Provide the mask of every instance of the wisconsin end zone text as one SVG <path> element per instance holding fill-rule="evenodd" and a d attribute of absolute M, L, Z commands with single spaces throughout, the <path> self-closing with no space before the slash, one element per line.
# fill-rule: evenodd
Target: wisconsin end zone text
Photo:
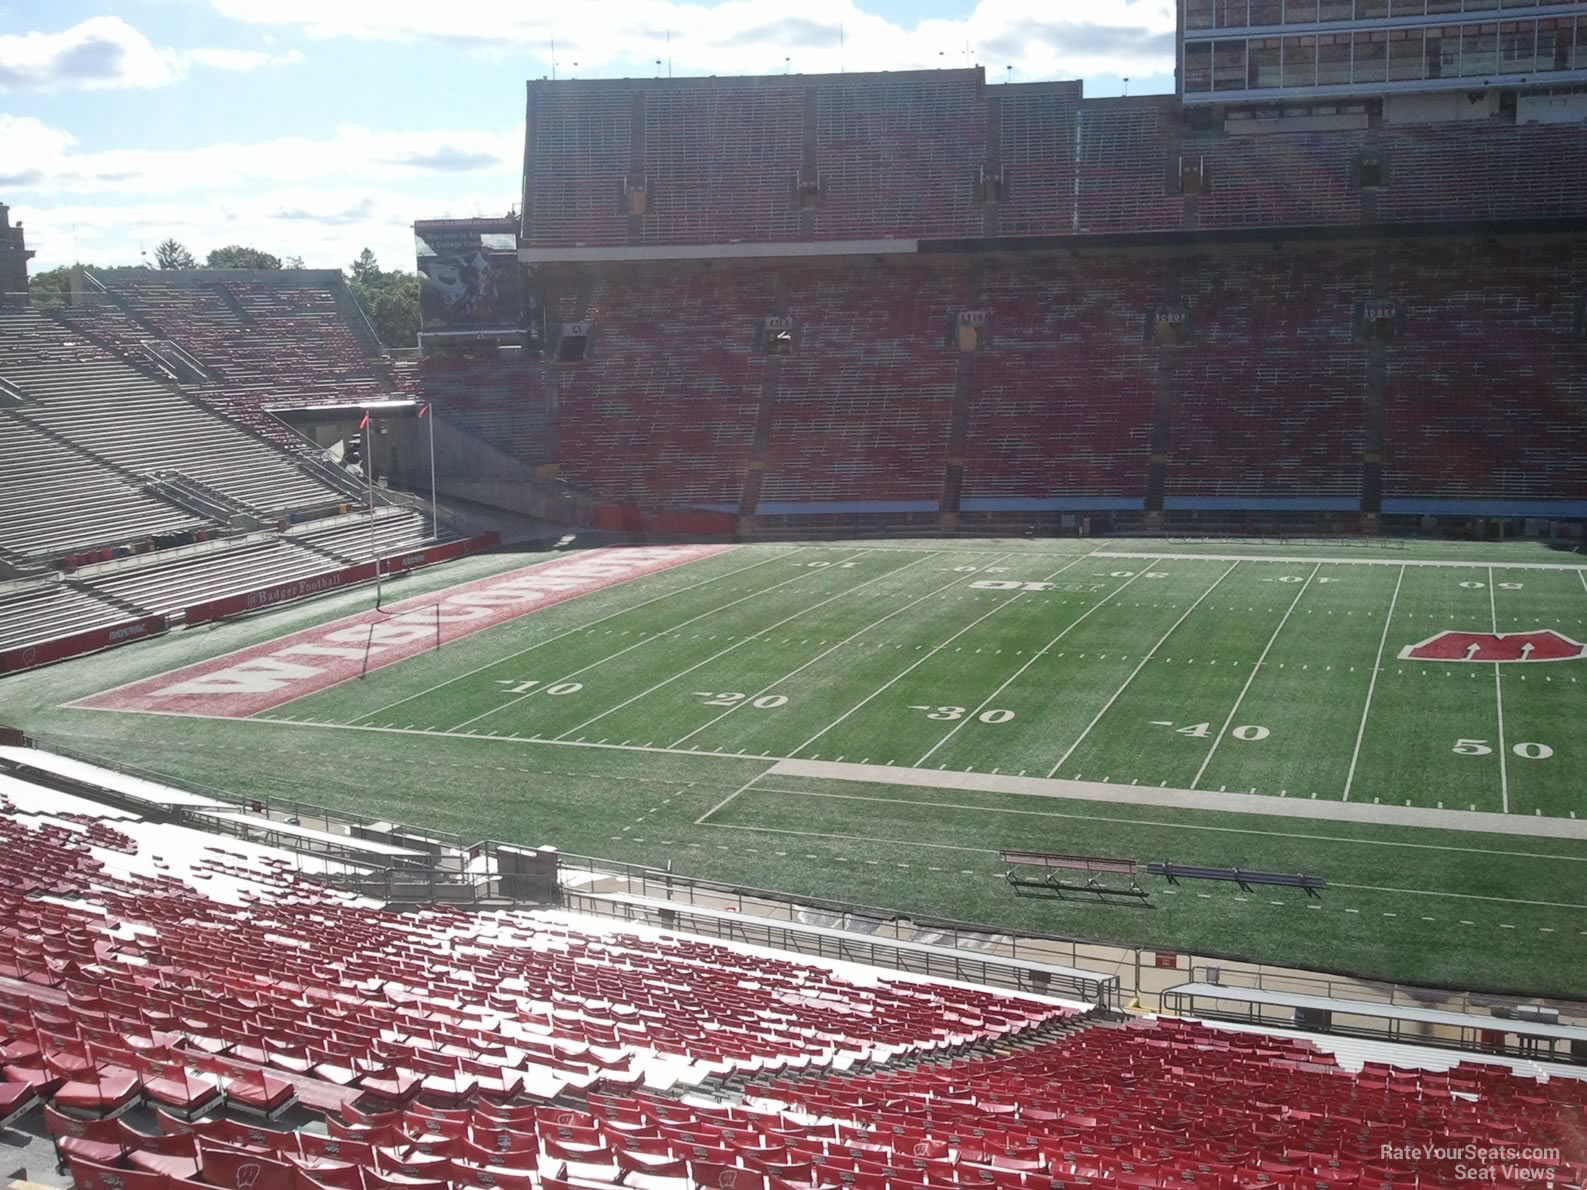
<path fill-rule="evenodd" d="M 591 551 L 461 586 L 447 592 L 404 600 L 384 612 L 365 612 L 96 695 L 71 704 L 84 709 L 134 711 L 244 718 L 342 682 L 362 671 L 382 668 L 422 652 L 439 641 L 444 644 L 551 605 L 718 553 L 729 546 L 671 546 Z"/>

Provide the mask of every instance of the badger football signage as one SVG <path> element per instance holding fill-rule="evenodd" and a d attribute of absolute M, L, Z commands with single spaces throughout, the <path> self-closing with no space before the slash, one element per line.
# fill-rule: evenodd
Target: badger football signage
<path fill-rule="evenodd" d="M 521 333 L 525 327 L 521 265 L 517 257 L 516 224 L 511 220 L 470 219 L 421 222 L 415 224 L 422 332 Z"/>

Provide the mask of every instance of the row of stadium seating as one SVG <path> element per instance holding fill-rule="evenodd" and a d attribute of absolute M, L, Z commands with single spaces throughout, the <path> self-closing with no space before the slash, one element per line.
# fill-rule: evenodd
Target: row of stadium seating
<path fill-rule="evenodd" d="M 0 312 L 0 373 L 14 397 L 0 412 L 0 448 L 7 482 L 0 489 L 0 579 L 10 579 L 3 648 L 29 647 L 139 616 L 177 612 L 202 601 L 241 594 L 407 550 L 430 537 L 425 517 L 402 505 L 338 516 L 351 497 L 322 466 L 305 470 L 302 441 L 271 418 L 249 418 L 250 428 L 274 427 L 290 448 L 285 454 L 158 370 L 142 346 L 152 332 L 129 313 L 132 303 L 115 294 L 54 319 L 26 309 Z M 202 341 L 208 354 L 230 366 L 248 348 L 217 313 L 230 305 L 169 285 L 160 336 L 189 353 Z M 240 285 L 264 324 L 276 309 L 312 311 L 312 329 L 297 331 L 294 346 L 311 357 L 350 352 L 351 333 L 337 305 L 322 291 L 292 289 L 266 299 Z M 37 575 L 50 565 L 74 575 L 71 587 Z M 42 605 L 52 600 L 82 615 L 48 614 Z M 279 331 L 266 331 L 262 351 Z M 224 328 L 206 333 L 206 319 Z"/>
<path fill-rule="evenodd" d="M 1587 214 L 1587 142 L 1570 126 L 1518 124 L 1512 113 L 1448 123 L 1386 124 L 1331 130 L 1250 134 L 1186 129 L 1172 95 L 1084 101 L 1079 82 L 987 86 L 979 69 L 910 74 L 700 80 L 617 80 L 531 84 L 524 237 L 530 246 L 765 243 L 811 240 L 866 240 L 1351 225 L 1485 218 L 1555 218 Z M 1006 187 L 990 219 L 975 185 L 982 167 L 1005 170 Z M 625 180 L 646 185 L 648 210 L 634 219 L 624 201 Z M 1357 183 L 1360 159 L 1369 152 L 1380 164 L 1380 185 L 1364 189 Z M 1206 178 L 1201 193 L 1180 193 L 1181 157 Z M 819 182 L 819 195 L 801 195 L 801 182 Z"/>
<path fill-rule="evenodd" d="M 0 595 L 0 651 L 33 644 L 126 621 L 128 614 L 125 608 L 113 605 L 75 584 L 58 581 L 51 581 Z"/>
<path fill-rule="evenodd" d="M 0 373 L 28 398 L 15 413 L 125 473 L 140 476 L 165 468 L 180 470 L 240 509 L 272 517 L 290 510 L 336 503 L 342 496 L 299 470 L 292 461 L 208 410 L 118 360 L 64 326 L 28 310 L 0 313 Z"/>
<path fill-rule="evenodd" d="M 562 474 L 573 482 L 627 501 L 736 504 L 752 457 L 764 460 L 763 501 L 934 501 L 941 490 L 959 357 L 949 327 L 957 309 L 987 310 L 987 341 L 967 379 L 965 499 L 1143 497 L 1154 423 L 1159 422 L 1170 501 L 1238 498 L 1323 501 L 1348 509 L 1359 499 L 1362 457 L 1368 450 L 1368 347 L 1357 335 L 1358 306 L 1373 295 L 1374 251 L 1362 247 L 1172 255 L 1000 258 L 971 281 L 962 262 L 752 266 L 747 268 L 607 267 L 585 283 L 596 343 L 586 362 L 563 370 L 559 393 Z M 1587 447 L 1580 407 L 1587 394 L 1587 339 L 1581 332 L 1580 270 L 1587 266 L 1587 243 L 1403 246 L 1381 253 L 1406 329 L 1387 351 L 1383 441 L 1386 496 L 1580 500 L 1587 497 L 1587 475 L 1575 464 Z M 793 316 L 797 346 L 768 382 L 757 358 L 755 310 Z M 1162 350 L 1148 341 L 1153 311 L 1170 294 L 1185 306 L 1191 327 L 1188 347 Z M 753 443 L 756 407 L 767 391 L 766 441 Z"/>
<path fill-rule="evenodd" d="M 988 1187 L 1028 1190 L 1097 1183 L 1127 1187 L 1404 1188 L 1459 1185 L 1456 1157 L 1395 1158 L 1383 1148 L 1526 1150 L 1508 1166 L 1551 1169 L 1553 1185 L 1580 1186 L 1587 1175 L 1587 1082 L 1534 1066 L 1468 1062 L 1430 1051 L 1426 1069 L 1367 1064 L 1354 1074 L 1309 1039 L 1220 1030 L 1181 1020 L 1105 1021 L 1077 1005 L 903 976 L 553 912 L 390 912 L 306 877 L 321 861 L 163 825 L 8 776 L 0 777 L 0 858 L 12 875 L 0 898 L 12 928 L 0 936 L 0 1109 L 10 1118 L 37 1109 L 62 1161 L 83 1190 L 174 1190 L 201 1184 L 232 1190 L 393 1190 L 633 1188 L 637 1190 Z"/>

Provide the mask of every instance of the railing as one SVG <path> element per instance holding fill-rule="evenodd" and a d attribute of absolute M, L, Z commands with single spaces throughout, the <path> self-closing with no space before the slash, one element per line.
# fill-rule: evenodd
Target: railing
<path fill-rule="evenodd" d="M 1425 1008 L 1435 1006 L 1442 1011 L 1481 1014 L 1495 1007 L 1514 1007 L 1517 999 L 1466 991 L 1412 988 L 1339 976 L 1208 963 L 1192 965 L 1188 982 L 1212 983 L 1235 989 L 1260 990 L 1384 1004 L 1390 1006 Z M 1562 1019 L 1570 1016 L 1580 1023 L 1587 1023 L 1583 1005 L 1538 998 L 1533 1003 L 1558 1009 Z"/>
<path fill-rule="evenodd" d="M 1114 995 L 1119 991 L 1117 977 L 1129 966 L 1128 955 L 1139 972 L 1141 952 L 1094 946 L 1057 935 L 1013 934 L 985 924 L 933 918 L 913 918 L 887 908 L 829 899 L 797 896 L 791 893 L 683 875 L 619 861 L 563 853 L 561 880 L 565 897 L 578 895 L 579 884 L 568 879 L 568 872 L 583 873 L 589 878 L 583 887 L 591 888 L 598 882 L 627 895 L 669 901 L 687 907 L 724 908 L 774 921 L 787 921 L 791 927 L 818 925 L 884 944 L 886 940 L 923 943 L 963 953 L 965 962 L 1023 962 L 1080 968 L 1107 973 L 1115 978 Z"/>
<path fill-rule="evenodd" d="M 356 839 L 355 831 L 370 828 L 369 820 L 335 811 L 297 798 L 285 798 L 268 794 L 241 794 L 186 778 L 176 779 L 163 773 L 83 751 L 58 737 L 42 734 L 35 736 L 36 748 L 160 785 L 210 798 L 252 815 L 330 833 L 345 833 Z M 177 814 L 179 807 L 161 807 L 139 798 L 122 795 L 95 785 L 97 800 L 119 799 L 115 803 L 140 814 L 181 817 L 184 824 L 212 833 L 229 833 L 217 830 L 212 821 L 201 816 Z M 454 855 L 466 855 L 469 851 L 455 833 L 413 828 L 397 823 L 381 824 L 387 832 L 425 838 Z"/>

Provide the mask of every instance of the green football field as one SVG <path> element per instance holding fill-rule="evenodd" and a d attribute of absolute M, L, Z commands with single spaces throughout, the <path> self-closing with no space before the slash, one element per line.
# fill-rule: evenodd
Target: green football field
<path fill-rule="evenodd" d="M 62 709 L 71 699 L 356 610 L 359 594 L 46 670 L 0 684 L 0 719 L 154 771 L 243 793 L 259 788 L 370 817 L 638 862 L 750 885 L 1016 929 L 1453 986 L 1587 997 L 1587 658 L 1587 576 L 1579 556 L 1526 545 L 1421 547 L 1153 541 L 959 541 L 745 546 L 561 603 L 241 721 Z M 1318 874 L 1330 882 L 1325 894 L 1147 879 L 1150 905 L 1015 895 L 997 855 L 1005 847 Z M 404 594 L 534 562 L 535 557 L 498 555 L 409 581 Z"/>

